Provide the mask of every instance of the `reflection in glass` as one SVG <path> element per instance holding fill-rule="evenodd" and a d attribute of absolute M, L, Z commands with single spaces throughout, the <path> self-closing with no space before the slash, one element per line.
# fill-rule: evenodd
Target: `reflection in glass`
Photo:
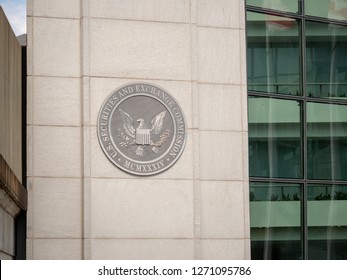
<path fill-rule="evenodd" d="M 308 152 L 308 178 L 311 179 L 347 180 L 347 106 L 343 105 L 339 105 L 316 103 L 311 103 L 307 103 L 307 132 L 308 140 L 307 144 Z"/>
<path fill-rule="evenodd" d="M 298 0 L 246 0 L 246 4 L 248 5 L 260 7 L 270 9 L 282 11 L 287 12 L 297 13 L 299 5 L 298 4 Z"/>
<path fill-rule="evenodd" d="M 308 185 L 308 192 L 307 212 L 308 224 L 308 253 L 309 259 L 323 260 L 324 259 L 347 259 L 347 185 Z"/>
<path fill-rule="evenodd" d="M 293 95 L 300 95 L 299 62 L 299 48 L 298 25 L 296 21 L 292 19 L 248 12 L 247 15 L 247 58 L 248 80 L 248 90 L 255 91 Z"/>
<path fill-rule="evenodd" d="M 300 212 L 301 188 L 300 184 L 285 184 L 264 182 L 266 183 L 250 183 L 250 211 L 251 233 L 251 251 L 252 259 L 301 259 Z"/>
<path fill-rule="evenodd" d="M 249 166 L 250 186 L 251 239 L 252 259 L 300 259 L 307 255 L 309 259 L 347 259 L 347 103 L 347 79 L 347 0 L 245 0 L 248 6 L 247 19 L 247 68 L 249 128 Z M 290 13 L 298 13 L 299 10 L 306 13 L 296 19 L 290 18 Z M 284 17 L 275 15 L 278 11 L 286 12 Z M 298 8 L 299 4 L 305 3 L 304 11 Z M 271 10 L 262 12 L 262 8 Z M 330 19 L 334 19 L 333 23 L 329 23 Z"/>
<path fill-rule="evenodd" d="M 306 68 L 307 80 L 306 89 L 308 97 L 333 98 L 342 99 L 346 99 L 347 95 L 347 58 L 346 54 L 347 48 L 347 27 L 330 24 L 315 23 L 311 22 L 306 22 Z"/>
<path fill-rule="evenodd" d="M 298 178 L 302 177 L 301 151 L 300 132 L 300 104 L 296 101 L 256 97 L 249 97 L 249 167 L 250 176 L 261 177 L 271 177 Z"/>
<path fill-rule="evenodd" d="M 319 5 L 317 0 L 305 0 L 305 12 L 307 15 L 338 20 L 347 20 L 347 1 L 345 0 L 319 0 Z"/>

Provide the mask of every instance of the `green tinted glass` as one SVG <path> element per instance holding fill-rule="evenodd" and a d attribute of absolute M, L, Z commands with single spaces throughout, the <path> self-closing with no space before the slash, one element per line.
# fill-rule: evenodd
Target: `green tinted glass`
<path fill-rule="evenodd" d="M 270 9 L 277 10 L 285 12 L 297 13 L 299 9 L 298 0 L 246 0 L 246 4 L 248 5 L 260 7 Z"/>
<path fill-rule="evenodd" d="M 308 178 L 312 179 L 347 180 L 347 106 L 343 105 L 339 105 L 316 103 L 307 103 L 307 132 L 308 140 L 307 144 L 308 152 Z"/>
<path fill-rule="evenodd" d="M 250 176 L 261 177 L 270 177 L 298 178 L 302 177 L 302 171 L 301 154 L 302 154 L 300 137 L 301 133 L 300 110 L 300 104 L 296 101 L 256 97 L 249 97 L 249 103 L 248 107 L 249 113 L 249 168 Z"/>
<path fill-rule="evenodd" d="M 251 234 L 251 247 L 252 259 L 301 259 L 301 242 L 300 229 L 301 221 L 300 214 L 301 186 L 298 184 L 285 184 L 265 182 L 263 183 L 250 183 L 250 200 Z"/>
<path fill-rule="evenodd" d="M 308 255 L 309 259 L 347 259 L 347 185 L 308 185 L 308 192 L 307 212 L 308 224 Z"/>
<path fill-rule="evenodd" d="M 305 0 L 305 12 L 307 15 L 338 20 L 347 20 L 347 1 L 345 0 Z"/>
<path fill-rule="evenodd" d="M 248 12 L 247 15 L 247 50 L 248 90 L 260 92 L 285 94 L 290 95 L 301 95 L 300 90 L 300 61 L 299 48 L 298 23 L 292 19 Z"/>
<path fill-rule="evenodd" d="M 347 58 L 346 54 L 347 48 L 347 27 L 330 24 L 315 23 L 311 22 L 306 22 L 306 77 L 307 81 L 306 85 L 307 97 L 314 97 L 325 98 L 346 99 L 347 97 Z"/>

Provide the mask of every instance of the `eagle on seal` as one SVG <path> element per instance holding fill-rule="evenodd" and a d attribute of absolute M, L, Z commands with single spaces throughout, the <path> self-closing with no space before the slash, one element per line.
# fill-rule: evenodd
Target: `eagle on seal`
<path fill-rule="evenodd" d="M 139 156 L 144 156 L 144 151 L 143 146 L 148 145 L 155 145 L 151 139 L 151 135 L 158 135 L 161 131 L 163 127 L 163 121 L 166 114 L 166 110 L 161 112 L 152 119 L 151 123 L 151 127 L 148 126 L 143 118 L 140 118 L 136 120 L 139 124 L 135 130 L 134 126 L 134 122 L 132 117 L 127 113 L 119 108 L 123 122 L 123 128 L 126 134 L 134 140 L 129 144 L 131 145 L 135 144 L 139 145 L 135 152 Z M 153 151 L 157 153 L 157 147 L 153 147 Z"/>

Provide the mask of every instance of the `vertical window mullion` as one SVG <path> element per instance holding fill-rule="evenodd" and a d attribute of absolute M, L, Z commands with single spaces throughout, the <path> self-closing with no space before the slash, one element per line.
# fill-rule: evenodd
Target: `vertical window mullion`
<path fill-rule="evenodd" d="M 302 137 L 301 141 L 302 147 L 302 160 L 303 158 L 302 166 L 303 176 L 304 182 L 302 186 L 303 187 L 302 191 L 301 218 L 302 218 L 301 223 L 302 230 L 301 234 L 302 242 L 302 255 L 303 259 L 308 259 L 308 238 L 307 215 L 307 125 L 306 102 L 307 95 L 306 88 L 306 51 L 305 28 L 305 5 L 304 0 L 301 0 L 299 4 L 300 5 L 299 9 L 301 16 L 299 27 L 300 25 L 300 52 L 301 56 L 300 61 L 300 65 L 301 93 L 304 98 L 301 105 L 301 126 Z"/>

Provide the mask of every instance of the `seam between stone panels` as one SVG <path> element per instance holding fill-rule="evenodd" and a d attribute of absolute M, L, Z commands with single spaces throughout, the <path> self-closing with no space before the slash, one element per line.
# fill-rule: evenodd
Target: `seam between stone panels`
<path fill-rule="evenodd" d="M 83 240 L 83 238 L 81 237 L 36 237 L 34 238 L 29 238 L 27 239 L 36 240 Z"/>
<path fill-rule="evenodd" d="M 194 182 L 194 179 L 192 178 L 167 178 L 163 177 L 159 178 L 149 177 L 147 176 L 130 178 L 120 177 L 105 177 L 99 176 L 97 177 L 91 177 L 91 179 L 111 180 L 148 180 L 155 181 L 153 180 L 164 181 L 162 180 L 169 181 L 181 181 L 190 182 Z M 117 168 L 116 166 L 115 168 Z M 160 172 L 159 174 L 161 174 Z"/>
<path fill-rule="evenodd" d="M 198 81 L 198 84 L 201 85 L 219 85 L 224 86 L 222 85 L 229 86 L 243 86 L 243 84 L 242 83 L 238 84 L 234 83 L 224 83 L 210 82 Z"/>
<path fill-rule="evenodd" d="M 198 130 L 197 128 L 190 127 L 186 129 L 189 131 Z M 88 126 L 91 127 L 96 128 L 96 124 L 89 124 L 84 126 Z"/>
<path fill-rule="evenodd" d="M 93 237 L 89 238 L 75 237 L 49 237 L 45 238 L 43 237 L 39 237 L 37 238 L 29 238 L 27 239 L 32 239 L 47 240 L 45 239 L 54 240 L 183 240 L 188 240 L 194 241 L 194 238 L 190 237 L 117 237 L 113 238 L 109 237 Z M 233 238 L 219 237 L 211 238 L 213 237 L 209 237 L 207 238 L 199 238 L 202 240 L 209 240 L 214 241 L 218 240 L 231 241 L 236 240 L 240 241 L 247 240 L 250 238 L 239 238 L 237 237 Z"/>
<path fill-rule="evenodd" d="M 83 180 L 83 178 L 79 176 L 77 177 L 78 176 L 74 177 L 70 176 L 66 177 L 67 176 L 62 177 L 54 176 L 41 176 L 37 175 L 39 176 L 31 176 L 32 179 L 60 179 L 58 180 L 63 179 L 74 179 Z"/>
<path fill-rule="evenodd" d="M 197 25 L 197 28 L 201 28 L 216 29 L 228 30 L 232 30 L 237 31 L 241 29 L 242 31 L 243 29 L 244 28 L 236 27 L 238 28 L 231 27 L 215 26 L 201 25 Z"/>
<path fill-rule="evenodd" d="M 34 15 L 30 15 L 26 16 L 29 18 L 33 18 L 48 19 L 55 19 L 70 20 L 74 20 L 79 21 L 83 18 L 81 17 L 66 17 L 52 16 L 48 16 L 38 15 L 40 16 Z"/>
<path fill-rule="evenodd" d="M 200 167 L 200 146 L 199 135 L 196 130 L 194 134 L 194 126 L 199 127 L 199 88 L 197 82 L 199 78 L 199 73 L 198 60 L 199 56 L 197 28 L 196 18 L 197 20 L 197 9 L 195 1 L 190 0 L 189 2 L 190 22 L 189 20 L 190 28 L 190 70 L 191 80 L 190 84 L 191 90 L 191 98 L 192 102 L 191 107 L 192 128 L 193 153 L 192 157 L 193 161 L 193 223 L 194 249 L 194 259 L 202 259 L 201 238 L 201 187 L 199 179 Z M 195 22 L 193 23 L 192 16 L 194 12 L 195 18 Z M 197 101 L 193 99 L 197 97 Z M 194 109 L 197 109 L 196 113 Z"/>
<path fill-rule="evenodd" d="M 249 195 L 249 186 L 245 184 L 246 175 L 245 172 L 245 166 L 246 162 L 248 163 L 248 153 L 247 156 L 244 153 L 248 145 L 248 132 L 244 132 L 244 123 L 247 118 L 248 111 L 247 96 L 247 89 L 244 90 L 244 86 L 241 86 L 241 117 L 242 139 L 241 137 L 242 145 L 242 175 L 243 181 L 242 185 L 243 209 L 242 208 L 244 218 L 243 233 L 244 237 L 246 236 L 246 232 L 248 232 L 250 226 L 250 222 L 249 213 L 246 218 L 246 211 L 245 207 L 248 206 L 248 213 L 250 212 L 249 205 L 247 194 Z M 240 62 L 240 81 L 241 85 L 244 81 L 247 81 L 247 71 L 246 34 L 245 29 L 240 29 L 238 33 L 239 40 Z M 241 9 L 239 8 L 239 24 L 241 27 L 241 20 L 244 20 L 244 14 L 241 15 Z M 246 259 L 246 250 L 247 250 L 245 242 L 244 243 L 244 259 Z M 238 4 L 240 5 L 244 5 L 243 2 Z M 248 221 L 246 224 L 246 219 Z"/>
<path fill-rule="evenodd" d="M 83 127 L 96 128 L 96 124 L 87 124 L 82 126 L 80 125 L 75 125 L 57 124 L 30 124 L 30 126 L 35 127 L 48 127 L 65 128 L 69 128 L 67 127 L 74 128 L 79 128 Z M 242 132 L 242 130 L 238 131 L 240 130 L 235 131 L 231 130 L 205 130 L 199 129 L 199 131 L 212 131 L 229 132 Z M 187 128 L 188 131 L 192 131 L 197 128 L 190 127 L 192 128 Z"/>
<path fill-rule="evenodd" d="M 36 239 L 45 240 L 45 239 L 56 240 L 183 240 L 189 240 L 194 241 L 194 237 L 117 237 L 113 238 L 109 237 L 92 237 L 88 238 L 78 237 L 45 237 L 47 238 L 41 237 L 37 237 L 39 238 L 27 238 L 32 240 Z M 248 238 L 237 237 L 233 238 L 219 237 L 211 238 L 213 237 L 210 237 L 206 238 L 199 238 L 202 240 L 209 240 L 214 241 L 218 240 L 231 241 L 236 240 L 240 241 L 242 240 L 246 241 L 250 239 Z"/>
<path fill-rule="evenodd" d="M 69 125 L 61 124 L 63 125 L 57 124 L 32 124 L 33 127 L 58 127 L 65 128 L 63 127 L 77 128 L 81 128 L 81 125 Z"/>
<path fill-rule="evenodd" d="M 28 77 L 32 77 L 34 78 L 38 77 L 43 78 L 61 78 L 76 79 L 80 79 L 84 77 L 85 76 L 62 76 L 50 75 L 34 74 L 32 75 L 28 75 Z"/>
<path fill-rule="evenodd" d="M 219 182 L 223 183 L 221 182 L 228 183 L 241 183 L 244 181 L 241 179 L 237 178 L 233 178 L 217 179 L 212 179 L 204 178 L 199 181 L 201 182 Z"/>
<path fill-rule="evenodd" d="M 242 133 L 245 131 L 241 130 L 221 130 L 205 129 L 199 129 L 200 132 L 219 132 L 234 133 Z"/>
<path fill-rule="evenodd" d="M 100 179 L 105 180 L 103 179 L 110 180 L 159 180 L 178 181 L 194 181 L 194 179 L 190 178 L 153 178 L 149 177 L 131 178 L 125 178 L 119 177 L 115 178 L 111 177 L 91 177 L 91 179 Z M 200 182 L 236 182 L 241 183 L 244 181 L 240 179 L 201 179 Z"/>
<path fill-rule="evenodd" d="M 239 71 L 239 75 L 240 83 L 244 82 L 243 81 L 243 72 L 242 70 L 243 66 L 242 62 L 243 63 L 242 59 L 244 56 L 243 54 L 242 56 L 243 48 L 243 43 L 241 41 L 241 33 L 240 29 L 238 33 L 239 49 L 240 54 L 239 57 L 240 63 L 239 68 L 240 66 Z"/>
<path fill-rule="evenodd" d="M 127 77 L 121 76 L 123 77 L 115 76 L 102 76 L 88 75 L 88 77 L 95 79 L 110 79 L 129 80 L 133 80 L 148 81 L 148 80 L 152 81 L 156 81 L 177 82 L 181 82 L 188 83 L 195 82 L 198 84 L 215 85 L 236 86 L 245 86 L 245 84 L 239 83 L 230 83 L 210 82 L 206 81 L 190 80 L 169 79 L 157 78 L 153 78 L 133 77 Z M 86 75 L 78 76 L 64 76 L 48 75 L 44 75 L 40 74 L 42 75 L 27 75 L 30 77 L 54 78 L 70 78 L 72 79 L 81 78 Z"/>
<path fill-rule="evenodd" d="M 168 81 L 185 82 L 192 82 L 195 80 L 189 79 L 173 79 L 155 78 L 151 78 L 137 77 L 133 77 L 115 76 L 105 76 L 99 75 L 101 76 L 94 75 L 90 75 L 91 78 L 108 78 L 119 79 L 134 80 L 138 80 L 145 81 L 149 80 L 164 81 Z"/>
<path fill-rule="evenodd" d="M 89 177 L 84 177 L 87 178 L 93 179 L 112 180 L 155 180 L 184 181 L 194 181 L 193 178 L 166 178 L 160 177 L 162 178 L 156 178 L 149 176 L 134 177 L 130 178 L 122 177 L 116 177 L 96 176 L 91 176 Z M 40 175 L 36 176 L 31 176 L 31 178 L 40 179 L 76 179 L 83 180 L 83 178 L 79 176 L 66 176 L 62 177 L 58 176 L 49 176 Z"/>
<path fill-rule="evenodd" d="M 192 178 L 168 178 L 160 177 L 162 178 L 156 177 L 147 177 L 149 176 L 127 178 L 125 177 L 115 177 L 95 176 L 92 176 L 88 177 L 84 177 L 87 178 L 101 180 L 154 180 L 181 181 L 192 181 L 193 183 L 194 179 Z M 82 180 L 84 179 L 80 177 L 76 177 L 68 176 L 70 177 L 48 176 L 30 176 L 30 178 L 35 179 L 77 179 Z M 201 179 L 200 182 L 236 182 L 241 183 L 245 181 L 241 179 L 240 179 Z"/>
<path fill-rule="evenodd" d="M 137 77 L 111 76 L 102 76 L 90 75 L 72 76 L 64 76 L 50 75 L 46 75 L 40 74 L 38 75 L 27 75 L 29 76 L 38 77 L 57 78 L 80 78 L 88 76 L 88 77 L 93 78 L 105 78 L 114 79 L 133 80 L 142 80 L 146 81 L 148 80 L 167 81 L 186 82 L 191 82 L 192 80 L 187 79 L 185 80 L 167 79 L 149 78 Z"/>
<path fill-rule="evenodd" d="M 89 13 L 89 1 L 80 0 L 80 55 L 81 91 L 80 95 L 82 108 L 81 113 L 81 169 L 81 189 L 82 193 L 81 200 L 81 229 L 82 245 L 81 254 L 83 259 L 89 259 L 91 252 L 87 249 L 91 247 L 89 243 L 87 247 L 84 241 L 86 236 L 91 236 L 91 228 L 90 223 L 91 219 L 90 208 L 90 203 L 85 202 L 90 200 L 91 195 L 90 191 L 91 181 L 90 183 L 91 168 L 91 136 L 90 127 L 86 123 L 86 114 L 87 116 L 87 123 L 90 123 L 90 75 L 90 41 L 89 34 L 90 36 Z M 88 6 L 87 16 L 85 14 L 85 6 Z M 87 177 L 86 174 L 86 161 L 88 166 Z M 89 210 L 85 207 L 89 205 Z"/>
<path fill-rule="evenodd" d="M 96 79 L 110 79 L 127 80 L 132 80 L 149 81 L 156 81 L 173 82 L 188 83 L 195 82 L 192 80 L 184 80 L 166 79 L 151 78 L 133 77 L 124 77 L 100 76 L 90 76 L 91 78 Z"/>
<path fill-rule="evenodd" d="M 152 78 L 132 77 L 126 77 L 106 76 L 93 76 L 91 75 L 90 77 L 95 79 L 99 78 L 106 79 L 114 79 L 133 80 L 141 80 L 146 81 L 150 80 L 155 81 L 159 81 L 178 82 L 188 82 L 186 83 L 196 82 L 197 84 L 216 85 L 236 86 L 241 86 L 245 85 L 241 83 L 240 84 L 232 83 L 226 83 L 212 82 L 193 80 L 188 80 L 168 79 L 164 79 Z"/>
<path fill-rule="evenodd" d="M 27 77 L 32 77 L 33 79 L 38 78 L 47 78 L 64 79 L 80 79 L 86 76 L 59 76 L 42 75 L 27 75 Z"/>
<path fill-rule="evenodd" d="M 100 20 L 119 21 L 139 22 L 157 23 L 164 24 L 173 24 L 184 25 L 188 25 L 191 24 L 187 21 L 188 22 L 170 21 L 151 20 L 143 19 L 138 19 L 120 18 L 116 18 L 100 17 L 90 16 L 87 18 L 91 19 Z M 36 15 L 31 15 L 27 17 L 46 19 L 54 19 L 73 20 L 80 20 L 84 17 L 86 17 L 87 16 L 75 17 L 50 16 Z"/>
<path fill-rule="evenodd" d="M 157 23 L 171 24 L 186 25 L 190 25 L 190 23 L 189 21 L 185 22 L 173 21 L 164 21 L 156 20 L 138 19 L 120 18 L 114 17 L 116 18 L 101 17 L 97 17 L 93 16 L 89 18 L 91 19 L 102 20 L 118 21 L 122 21 L 139 22 Z"/>
<path fill-rule="evenodd" d="M 248 131 L 240 130 L 227 130 L 209 129 L 198 129 L 193 127 L 189 127 L 188 129 L 187 127 L 188 132 L 193 132 L 194 130 L 198 130 L 200 132 L 223 132 L 230 133 L 228 132 L 238 133 L 242 133 L 247 132 L 248 134 Z M 94 124 L 86 125 L 86 126 L 93 127 L 96 129 L 96 125 Z M 36 125 L 39 126 L 55 126 L 53 125 Z M 57 125 L 57 127 L 61 127 L 59 126 Z M 66 126 L 64 127 L 68 127 L 70 126 Z M 71 126 L 74 127 L 76 126 Z"/>

